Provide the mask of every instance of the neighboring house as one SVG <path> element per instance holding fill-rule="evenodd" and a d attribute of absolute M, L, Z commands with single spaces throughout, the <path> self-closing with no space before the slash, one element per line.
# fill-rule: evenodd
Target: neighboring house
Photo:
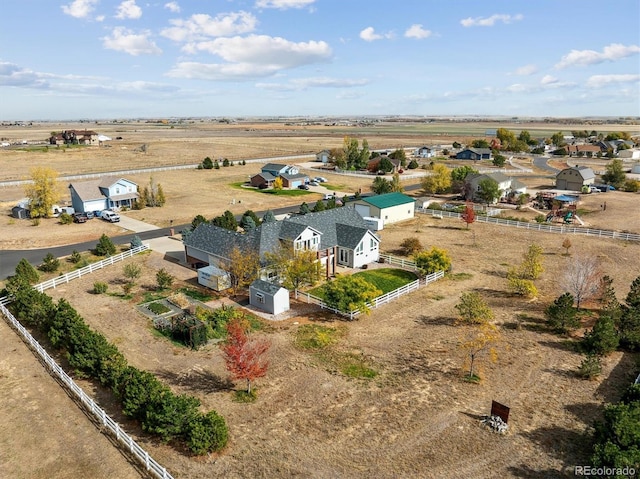
<path fill-rule="evenodd" d="M 139 196 L 137 189 L 137 184 L 127 179 L 114 177 L 103 177 L 96 180 L 70 183 L 69 187 L 72 205 L 76 212 L 98 211 L 108 209 L 117 210 L 123 207 L 131 208 L 134 202 Z"/>
<path fill-rule="evenodd" d="M 465 195 L 467 200 L 473 200 L 477 199 L 477 192 L 480 191 L 480 184 L 483 180 L 490 179 L 496 182 L 500 191 L 500 196 L 497 201 L 501 200 L 515 194 L 522 194 L 526 193 L 526 185 L 519 181 L 511 178 L 499 172 L 481 174 L 479 173 L 469 173 L 465 179 Z"/>
<path fill-rule="evenodd" d="M 100 142 L 98 133 L 90 130 L 67 130 L 50 137 L 49 140 L 50 144 L 55 145 L 73 144 L 92 145 L 98 145 Z"/>
<path fill-rule="evenodd" d="M 456 154 L 456 159 L 461 159 L 472 160 L 476 161 L 486 159 L 491 159 L 491 149 L 487 148 L 467 148 Z"/>
<path fill-rule="evenodd" d="M 594 184 L 595 180 L 595 174 L 591 168 L 583 166 L 574 166 L 576 167 L 565 168 L 556 175 L 556 188 L 560 190 L 582 191 L 582 186 Z"/>
<path fill-rule="evenodd" d="M 410 219 L 414 217 L 415 209 L 415 199 L 401 193 L 389 193 L 385 194 L 362 198 L 353 202 L 356 210 L 363 218 L 369 217 L 382 219 L 384 225 Z"/>
<path fill-rule="evenodd" d="M 330 161 L 330 151 L 325 149 L 321 151 L 316 154 L 316 161 L 318 161 L 324 164 L 328 164 Z"/>
<path fill-rule="evenodd" d="M 574 145 L 568 145 L 564 147 L 567 152 L 568 156 L 595 156 L 599 153 L 601 153 L 601 149 L 597 145 L 587 144 L 576 144 Z"/>
<path fill-rule="evenodd" d="M 289 291 L 277 284 L 261 280 L 254 280 L 249 288 L 249 304 L 270 314 L 277 315 L 290 309 L 289 296 Z"/>
<path fill-rule="evenodd" d="M 435 156 L 435 149 L 427 146 L 423 146 L 414 151 L 414 156 L 422 158 L 430 158 Z"/>
<path fill-rule="evenodd" d="M 308 175 L 302 174 L 296 166 L 268 163 L 261 168 L 261 173 L 255 175 L 251 177 L 250 182 L 252 186 L 257 187 L 264 185 L 268 187 L 272 186 L 276 178 L 280 177 L 282 180 L 284 188 L 294 189 L 303 184 L 307 183 L 309 180 Z"/>
<path fill-rule="evenodd" d="M 379 170 L 379 165 L 382 159 L 386 158 L 390 161 L 393 166 L 393 172 L 398 171 L 401 167 L 401 161 L 402 160 L 388 157 L 385 153 L 385 155 L 381 155 L 374 158 L 368 161 L 366 167 L 367 171 L 376 172 Z"/>
<path fill-rule="evenodd" d="M 640 159 L 640 149 L 627 149 L 619 152 L 618 156 L 620 159 L 627 160 L 635 160 Z"/>
<path fill-rule="evenodd" d="M 262 269 L 260 279 L 274 279 L 269 270 L 266 253 L 276 253 L 281 246 L 289 245 L 295 250 L 308 250 L 317 251 L 317 257 L 326 268 L 327 277 L 335 273 L 337 265 L 354 268 L 378 261 L 380 239 L 368 229 L 364 220 L 353 207 L 347 206 L 314 213 L 294 216 L 280 221 L 264 223 L 253 229 L 244 233 L 234 232 L 209 224 L 201 224 L 184 239 L 186 259 L 189 264 L 198 268 L 202 266 L 212 265 L 222 269 L 227 268 L 231 252 L 236 248 L 244 252 L 255 252 L 259 257 Z"/>

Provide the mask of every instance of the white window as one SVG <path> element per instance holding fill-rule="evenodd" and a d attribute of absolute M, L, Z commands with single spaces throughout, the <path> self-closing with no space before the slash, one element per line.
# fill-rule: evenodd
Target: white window
<path fill-rule="evenodd" d="M 257 301 L 262 304 L 266 303 L 265 302 L 265 297 L 263 293 L 258 292 L 257 291 L 255 295 L 257 300 Z"/>
<path fill-rule="evenodd" d="M 120 192 L 120 188 L 118 187 L 116 187 L 116 194 L 119 194 Z"/>
<path fill-rule="evenodd" d="M 356 247 L 355 251 L 356 255 L 362 255 L 363 253 L 363 244 L 361 243 Z"/>
<path fill-rule="evenodd" d="M 372 238 L 370 238 L 370 250 L 374 250 L 377 249 L 377 242 Z"/>

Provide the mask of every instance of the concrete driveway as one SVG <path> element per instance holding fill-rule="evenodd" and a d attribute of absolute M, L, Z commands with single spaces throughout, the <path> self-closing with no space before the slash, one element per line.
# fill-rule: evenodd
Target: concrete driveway
<path fill-rule="evenodd" d="M 120 221 L 117 225 L 127 230 L 137 233 L 155 230 L 160 229 L 159 227 L 131 218 L 119 212 L 120 217 Z"/>

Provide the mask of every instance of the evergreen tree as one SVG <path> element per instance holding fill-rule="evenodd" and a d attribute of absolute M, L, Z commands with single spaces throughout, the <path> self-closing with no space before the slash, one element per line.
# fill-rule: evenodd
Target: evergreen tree
<path fill-rule="evenodd" d="M 275 222 L 276 220 L 274 213 L 270 210 L 267 210 L 263 216 L 262 222 L 264 223 L 268 223 Z"/>
<path fill-rule="evenodd" d="M 310 208 L 309 207 L 306 202 L 304 202 L 300 205 L 299 214 L 304 215 L 305 215 L 311 212 Z"/>
<path fill-rule="evenodd" d="M 27 283 L 32 284 L 37 283 L 39 279 L 39 275 L 35 268 L 23 257 L 19 262 L 15 269 L 15 276 L 19 278 L 24 279 Z"/>
<path fill-rule="evenodd" d="M 320 201 L 317 201 L 312 211 L 314 212 L 318 212 L 326 210 L 326 208 L 324 203 L 322 200 L 318 200 Z"/>
<path fill-rule="evenodd" d="M 610 315 L 606 314 L 598 319 L 591 330 L 585 336 L 583 340 L 583 347 L 586 352 L 600 356 L 605 356 L 616 350 L 619 344 L 619 340 L 614 322 Z"/>
<path fill-rule="evenodd" d="M 547 323 L 556 331 L 561 333 L 565 333 L 570 330 L 576 329 L 579 325 L 579 320 L 577 317 L 577 310 L 573 307 L 574 301 L 574 297 L 569 293 L 564 293 L 555 300 L 553 304 L 548 307 L 545 311 L 545 315 L 547 319 Z"/>
<path fill-rule="evenodd" d="M 116 250 L 115 246 L 111 240 L 106 234 L 102 234 L 97 245 L 95 249 L 96 254 L 100 256 L 110 256 L 115 254 Z"/>

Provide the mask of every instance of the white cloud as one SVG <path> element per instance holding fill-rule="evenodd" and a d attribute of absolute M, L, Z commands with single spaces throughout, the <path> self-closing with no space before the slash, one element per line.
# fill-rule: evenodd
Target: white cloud
<path fill-rule="evenodd" d="M 588 87 L 596 88 L 600 88 L 610 84 L 631 83 L 635 83 L 640 82 L 640 75 L 636 74 L 611 74 L 609 75 L 594 75 L 589 78 L 586 83 Z"/>
<path fill-rule="evenodd" d="M 111 31 L 111 36 L 103 37 L 103 46 L 107 49 L 122 51 L 134 56 L 142 54 L 159 54 L 163 51 L 150 39 L 151 31 L 143 31 L 137 34 L 123 27 L 116 27 Z"/>
<path fill-rule="evenodd" d="M 314 3 L 316 0 L 257 0 L 255 4 L 256 8 L 272 8 L 279 9 L 283 10 L 293 8 L 303 8 Z"/>
<path fill-rule="evenodd" d="M 103 22 L 105 19 L 106 18 L 105 15 L 100 15 L 95 18 L 95 20 L 98 22 Z"/>
<path fill-rule="evenodd" d="M 362 40 L 369 42 L 385 38 L 390 39 L 388 38 L 393 38 L 393 33 L 389 32 L 384 34 L 380 34 L 376 33 L 373 27 L 367 27 L 361 31 L 359 35 Z"/>
<path fill-rule="evenodd" d="M 207 14 L 194 14 L 188 19 L 174 19 L 169 21 L 173 26 L 165 29 L 161 31 L 161 35 L 174 41 L 181 42 L 202 40 L 209 37 L 220 37 L 252 32 L 256 28 L 257 20 L 255 16 L 247 12 L 242 11 L 230 13 L 222 13 L 213 18 Z"/>
<path fill-rule="evenodd" d="M 360 80 L 340 79 L 321 77 L 310 78 L 296 79 L 292 80 L 288 83 L 257 83 L 256 87 L 267 90 L 280 91 L 296 91 L 305 90 L 311 88 L 349 88 L 361 86 L 368 84 L 370 82 L 364 79 Z"/>
<path fill-rule="evenodd" d="M 0 85 L 5 86 L 10 86 L 26 88 L 35 88 L 40 89 L 49 87 L 49 83 L 44 79 L 42 74 L 33 71 L 19 66 L 15 64 L 6 62 L 0 62 Z"/>
<path fill-rule="evenodd" d="M 421 24 L 413 24 L 405 31 L 404 36 L 408 38 L 423 39 L 432 36 L 432 31 L 424 29 Z"/>
<path fill-rule="evenodd" d="M 119 5 L 117 9 L 116 18 L 121 19 L 139 19 L 142 15 L 142 9 L 136 4 L 135 0 L 125 0 Z"/>
<path fill-rule="evenodd" d="M 517 68 L 513 74 L 515 75 L 522 76 L 528 76 L 533 74 L 537 72 L 537 70 L 538 70 L 536 66 L 532 64 L 528 64 L 521 67 Z"/>
<path fill-rule="evenodd" d="M 559 80 L 556 78 L 550 75 L 546 75 L 542 78 L 540 83 L 543 85 L 551 85 L 557 83 L 558 83 Z"/>
<path fill-rule="evenodd" d="M 75 0 L 67 5 L 62 5 L 61 7 L 64 13 L 71 16 L 75 18 L 87 18 L 90 14 L 95 8 L 95 6 L 98 2 L 98 0 Z"/>
<path fill-rule="evenodd" d="M 164 8 L 169 10 L 173 13 L 178 13 L 182 10 L 181 9 L 177 2 L 173 1 L 171 2 L 169 2 L 164 5 Z"/>
<path fill-rule="evenodd" d="M 589 65 L 615 61 L 638 53 L 640 52 L 640 46 L 634 45 L 611 44 L 603 48 L 603 52 L 599 52 L 592 50 L 571 50 L 571 52 L 561 58 L 560 62 L 555 65 L 556 69 L 560 69 L 575 65 Z"/>
<path fill-rule="evenodd" d="M 332 53 L 328 43 L 315 41 L 295 43 L 282 38 L 259 35 L 252 35 L 245 37 L 219 38 L 211 41 L 194 44 L 189 46 L 195 51 L 204 51 L 218 56 L 228 63 L 210 63 L 182 62 L 177 64 L 167 75 L 174 77 L 195 78 L 214 80 L 234 79 L 243 80 L 273 75 L 282 70 L 328 61 Z"/>
<path fill-rule="evenodd" d="M 515 21 L 520 21 L 525 17 L 521 14 L 512 15 L 506 14 L 495 14 L 487 18 L 479 17 L 473 18 L 469 17 L 460 21 L 460 22 L 464 27 L 481 26 L 494 26 L 497 22 L 501 22 L 505 24 L 509 24 Z"/>

